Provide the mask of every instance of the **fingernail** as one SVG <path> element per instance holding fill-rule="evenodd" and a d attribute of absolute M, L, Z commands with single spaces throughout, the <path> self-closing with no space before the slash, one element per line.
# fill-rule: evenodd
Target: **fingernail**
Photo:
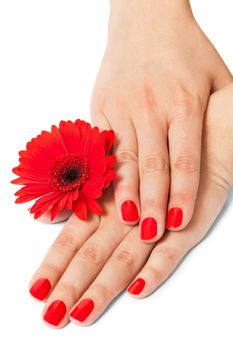
<path fill-rule="evenodd" d="M 32 285 L 29 291 L 32 296 L 41 301 L 43 301 L 47 296 L 51 289 L 51 284 L 49 280 L 45 278 L 40 278 Z"/>
<path fill-rule="evenodd" d="M 133 201 L 129 200 L 128 200 L 124 202 L 123 202 L 121 206 L 122 217 L 124 221 L 131 222 L 137 221 L 139 217 L 138 212 L 138 211 L 137 207 Z"/>
<path fill-rule="evenodd" d="M 157 236 L 157 222 L 154 218 L 150 217 L 143 219 L 141 226 L 140 236 L 142 240 L 149 240 Z"/>
<path fill-rule="evenodd" d="M 46 312 L 44 315 L 44 320 L 50 324 L 56 326 L 61 322 L 64 317 L 66 313 L 66 306 L 64 302 L 60 300 L 56 300 L 52 303 L 51 303 Z"/>
<path fill-rule="evenodd" d="M 70 317 L 75 319 L 81 322 L 85 321 L 86 317 L 87 318 L 94 308 L 94 303 L 92 299 L 90 299 L 86 298 L 88 299 L 83 299 L 73 310 L 70 314 Z"/>
<path fill-rule="evenodd" d="M 166 226 L 168 229 L 175 228 L 179 227 L 182 223 L 183 217 L 183 212 L 181 208 L 175 207 L 173 208 L 171 208 L 168 213 Z"/>
<path fill-rule="evenodd" d="M 139 278 L 136 280 L 129 286 L 128 291 L 130 293 L 136 295 L 140 294 L 144 288 L 145 284 L 145 280 L 141 278 Z"/>

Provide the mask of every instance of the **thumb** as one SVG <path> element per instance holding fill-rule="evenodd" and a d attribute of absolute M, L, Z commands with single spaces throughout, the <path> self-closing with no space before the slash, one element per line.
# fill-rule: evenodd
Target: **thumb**
<path fill-rule="evenodd" d="M 212 92 L 214 92 L 225 87 L 227 85 L 233 82 L 233 77 L 230 71 L 221 57 L 219 55 L 219 59 L 216 63 L 216 66 L 215 66 L 212 84 Z"/>

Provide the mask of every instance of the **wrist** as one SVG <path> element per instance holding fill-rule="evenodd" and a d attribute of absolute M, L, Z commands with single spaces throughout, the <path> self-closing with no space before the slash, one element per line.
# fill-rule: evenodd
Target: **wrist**
<path fill-rule="evenodd" d="M 136 13 L 140 12 L 154 14 L 162 15 L 165 17 L 186 14 L 186 13 L 190 14 L 191 10 L 190 1 L 188 0 L 126 0 L 110 0 L 110 9 L 111 13 L 121 14 L 123 13 L 134 14 L 131 12 L 136 12 Z"/>
<path fill-rule="evenodd" d="M 149 27 L 153 27 L 158 24 L 166 22 L 175 21 L 181 21 L 193 18 L 192 12 L 189 0 L 122 0 L 110 0 L 110 11 L 109 30 L 114 32 L 115 29 L 122 28 L 133 25 L 140 26 L 141 23 Z"/>

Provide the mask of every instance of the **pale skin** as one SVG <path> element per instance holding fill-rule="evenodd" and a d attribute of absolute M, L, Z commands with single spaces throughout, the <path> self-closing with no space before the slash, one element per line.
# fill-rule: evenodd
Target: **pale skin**
<path fill-rule="evenodd" d="M 42 315 L 46 312 L 49 305 L 55 300 L 60 299 L 66 304 L 67 312 L 61 323 L 55 328 L 60 328 L 66 325 L 70 320 L 79 325 L 89 325 L 97 319 L 116 296 L 130 284 L 138 278 L 143 278 L 146 282 L 144 289 L 137 297 L 142 298 L 156 290 L 161 283 L 165 281 L 188 251 L 201 241 L 218 215 L 223 206 L 233 182 L 233 84 L 231 84 L 211 96 L 204 120 L 203 137 L 203 148 L 200 175 L 200 184 L 197 195 L 197 201 L 192 219 L 182 232 L 172 231 L 166 231 L 159 243 L 147 244 L 138 238 L 139 224 L 132 227 L 121 222 L 117 215 L 117 208 L 110 188 L 103 199 L 106 213 L 101 217 L 94 216 L 87 222 L 83 222 L 73 215 L 69 219 L 65 224 L 61 232 L 32 278 L 29 288 L 38 278 L 48 278 L 52 284 L 52 290 L 46 302 Z M 68 316 L 76 305 L 85 298 L 92 298 L 95 304 L 94 309 L 84 322 L 79 322 Z"/>
<path fill-rule="evenodd" d="M 107 46 L 94 88 L 91 104 L 92 123 L 103 129 L 111 128 L 116 132 L 117 140 L 114 152 L 117 156 L 117 178 L 114 184 L 114 192 L 118 216 L 122 222 L 133 225 L 139 222 L 139 234 L 140 238 L 153 243 L 161 238 L 165 229 L 168 212 L 173 208 L 180 208 L 183 214 L 182 222 L 172 223 L 168 229 L 183 230 L 192 218 L 199 184 L 202 128 L 204 115 L 210 94 L 232 82 L 232 75 L 215 49 L 196 23 L 187 0 L 110 0 L 109 34 Z M 136 204 L 139 214 L 138 218 L 132 217 L 133 221 L 123 218 L 121 209 L 124 202 L 129 200 Z M 147 217 L 157 221 L 157 232 L 150 232 L 150 236 L 142 237 L 142 223 Z"/>

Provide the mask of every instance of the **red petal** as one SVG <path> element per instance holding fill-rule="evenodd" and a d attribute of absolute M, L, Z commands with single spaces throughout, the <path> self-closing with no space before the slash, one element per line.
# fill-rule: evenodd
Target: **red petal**
<path fill-rule="evenodd" d="M 104 180 L 101 178 L 93 178 L 95 179 L 91 179 L 85 183 L 84 184 L 82 188 L 82 192 L 86 197 L 93 198 L 97 198 L 102 196 L 102 189 L 104 185 Z"/>
<path fill-rule="evenodd" d="M 90 171 L 90 176 L 91 178 L 95 177 L 99 177 L 103 175 L 106 171 L 106 162 L 104 158 L 96 158 L 99 160 L 94 162 L 96 163 L 92 164 L 89 161 Z"/>
<path fill-rule="evenodd" d="M 109 170 L 105 176 L 105 180 L 104 189 L 108 187 L 109 186 L 116 176 L 116 172 L 113 170 Z"/>
<path fill-rule="evenodd" d="M 115 155 L 111 155 L 111 156 L 106 157 L 106 164 L 108 169 L 111 169 L 114 165 L 116 161 L 116 157 Z"/>
<path fill-rule="evenodd" d="M 48 180 L 48 171 L 46 174 L 42 174 L 42 172 L 38 174 L 38 172 L 34 169 L 36 168 L 22 167 L 20 164 L 19 166 L 12 169 L 12 172 L 17 175 L 21 177 L 22 179 L 31 180 L 31 182 L 47 182 Z"/>
<path fill-rule="evenodd" d="M 77 200 L 79 195 L 79 190 L 77 189 L 69 193 L 69 195 L 67 197 L 66 203 L 64 207 L 66 209 L 71 210 L 73 207 L 73 202 Z"/>
<path fill-rule="evenodd" d="M 113 130 L 105 130 L 100 134 L 104 136 L 105 140 L 105 149 L 106 153 L 110 151 L 113 145 L 115 138 L 115 134 Z"/>
<path fill-rule="evenodd" d="M 32 207 L 31 206 L 30 212 L 32 213 L 41 212 L 40 216 L 53 205 L 59 200 L 61 200 L 66 194 L 58 192 L 54 192 L 46 195 L 38 199 Z"/>
<path fill-rule="evenodd" d="M 56 203 L 58 204 L 53 205 L 50 211 L 50 218 L 52 222 L 56 217 L 58 213 L 61 209 L 60 207 L 60 203 Z"/>
<path fill-rule="evenodd" d="M 78 126 L 73 123 L 74 122 L 69 121 L 65 122 L 66 121 L 61 121 L 59 127 L 61 133 L 64 139 L 68 149 L 70 153 L 80 153 L 81 149 L 81 134 Z"/>
<path fill-rule="evenodd" d="M 40 185 L 44 185 L 48 183 L 48 181 L 35 181 L 21 177 L 18 178 L 11 181 L 12 184 L 25 185 L 34 185 L 32 184 Z"/>
<path fill-rule="evenodd" d="M 87 218 L 87 207 L 86 203 L 85 198 L 80 191 L 78 199 L 74 202 L 73 208 L 74 212 L 78 218 L 85 221 Z"/>
<path fill-rule="evenodd" d="M 58 199 L 53 205 L 51 208 L 50 213 L 51 221 L 53 221 L 58 213 L 60 211 L 65 208 L 69 197 L 74 192 L 69 193 L 69 192 L 65 194 L 63 198 L 58 198 Z"/>
<path fill-rule="evenodd" d="M 57 158 L 67 154 L 67 148 L 64 142 L 62 135 L 56 126 L 52 126 L 51 132 L 44 131 L 38 136 L 27 143 L 26 151 L 20 151 L 20 165 L 12 170 L 17 175 L 25 179 L 25 180 L 29 180 L 41 182 L 48 181 L 48 172 L 52 161 Z"/>
<path fill-rule="evenodd" d="M 16 205 L 17 204 L 20 204 L 28 202 L 37 198 L 39 197 L 36 195 L 24 195 L 19 197 L 15 200 Z"/>
<path fill-rule="evenodd" d="M 90 124 L 84 121 L 78 119 L 75 123 L 79 128 L 81 136 L 80 152 L 81 152 L 83 156 L 88 156 L 88 153 L 91 146 L 92 134 L 92 129 Z"/>
<path fill-rule="evenodd" d="M 19 190 L 15 193 L 16 196 L 29 195 L 36 195 L 37 197 L 41 197 L 41 196 L 51 192 L 53 191 L 52 186 L 51 188 L 50 184 L 29 184 L 31 185 L 26 185 Z"/>
<path fill-rule="evenodd" d="M 103 210 L 99 203 L 94 199 L 88 198 L 86 199 L 87 203 L 87 207 L 89 211 L 96 214 L 101 215 L 103 214 Z"/>
<path fill-rule="evenodd" d="M 57 127 L 58 126 L 53 125 L 51 129 L 51 132 L 54 139 L 53 142 L 56 140 L 59 147 L 61 149 L 58 155 L 60 156 L 62 152 L 62 154 L 67 154 L 69 153 L 65 142 L 63 137 L 60 131 Z M 58 151 L 57 149 L 53 149 L 53 151 L 54 153 Z"/>

